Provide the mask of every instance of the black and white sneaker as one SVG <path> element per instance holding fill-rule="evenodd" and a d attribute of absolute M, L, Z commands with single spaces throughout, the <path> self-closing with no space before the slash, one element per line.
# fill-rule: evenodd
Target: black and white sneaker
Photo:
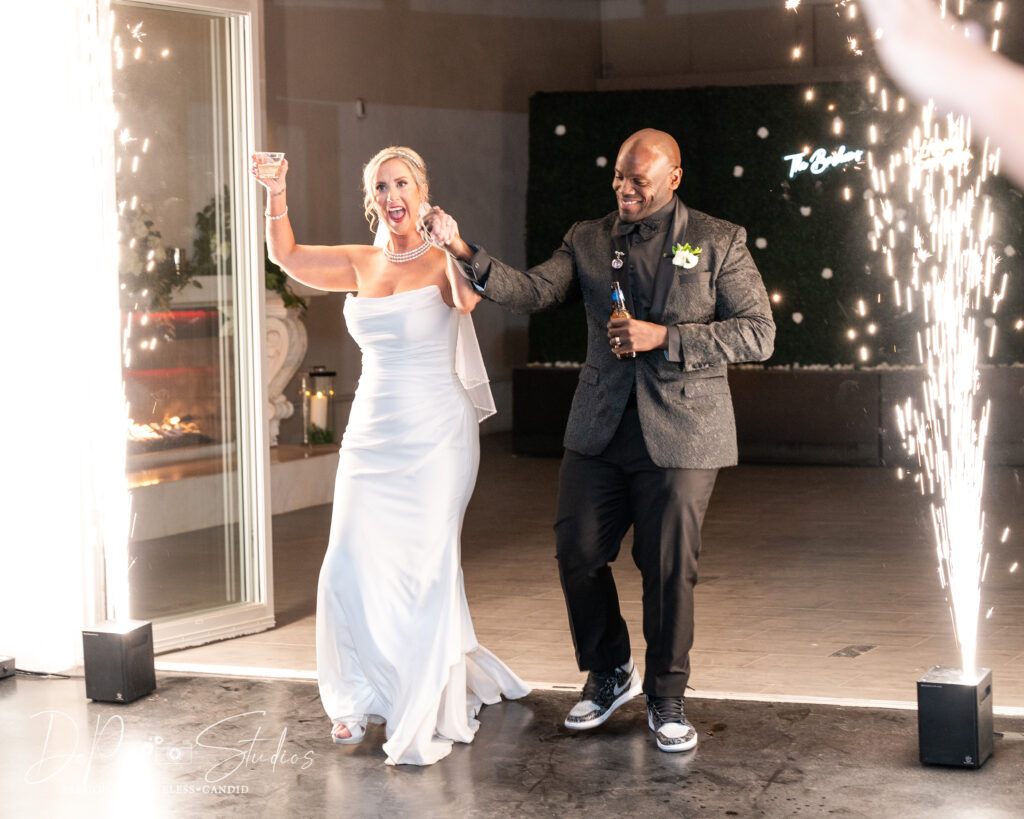
<path fill-rule="evenodd" d="M 600 672 L 590 671 L 579 702 L 570 711 L 564 723 L 567 728 L 578 730 L 584 730 L 596 727 L 606 721 L 617 708 L 641 692 L 641 679 L 631 659 L 627 664 L 620 666 L 609 672 Z"/>
<path fill-rule="evenodd" d="M 689 750 L 696 746 L 698 740 L 696 731 L 686 718 L 684 711 L 684 699 L 680 697 L 653 697 L 647 696 L 647 707 L 649 727 L 654 734 L 657 746 L 660 750 L 668 752 L 677 752 Z"/>

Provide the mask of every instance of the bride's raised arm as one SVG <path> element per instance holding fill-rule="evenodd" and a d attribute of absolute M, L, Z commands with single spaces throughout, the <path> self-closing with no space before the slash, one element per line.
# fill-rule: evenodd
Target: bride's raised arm
<path fill-rule="evenodd" d="M 453 302 L 458 312 L 467 313 L 472 311 L 482 298 L 458 269 L 452 257 L 462 255 L 454 249 L 464 248 L 470 256 L 473 252 L 459 235 L 456 220 L 436 205 L 426 217 L 431 239 L 449 252 L 446 267 L 446 273 L 452 292 Z"/>
<path fill-rule="evenodd" d="M 267 190 L 266 219 L 266 238 L 270 259 L 295 280 L 320 290 L 335 291 L 358 290 L 357 260 L 368 251 L 367 246 L 359 245 L 317 246 L 297 244 L 290 223 L 286 198 L 286 177 L 288 166 L 287 160 L 282 160 L 280 172 L 276 178 L 260 178 L 257 172 L 258 154 L 252 154 L 252 175 Z"/>

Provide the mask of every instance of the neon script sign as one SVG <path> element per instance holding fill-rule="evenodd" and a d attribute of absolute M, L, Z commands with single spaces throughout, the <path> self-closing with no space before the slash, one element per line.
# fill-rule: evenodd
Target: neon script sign
<path fill-rule="evenodd" d="M 861 162 L 864 154 L 864 150 L 853 150 L 847 151 L 846 146 L 841 146 L 838 150 L 830 154 L 823 148 L 819 148 L 808 156 L 806 152 L 802 152 L 785 156 L 783 160 L 790 163 L 789 177 L 793 178 L 799 173 L 808 170 L 813 174 L 819 175 L 830 169 L 844 164 Z"/>

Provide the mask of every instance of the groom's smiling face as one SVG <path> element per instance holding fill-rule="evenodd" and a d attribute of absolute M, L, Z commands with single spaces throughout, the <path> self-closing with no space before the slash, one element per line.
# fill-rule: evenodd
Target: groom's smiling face
<path fill-rule="evenodd" d="M 625 143 L 617 158 L 612 186 L 617 198 L 619 218 L 626 223 L 636 222 L 659 210 L 670 201 L 681 180 L 682 170 L 659 149 L 640 141 Z"/>

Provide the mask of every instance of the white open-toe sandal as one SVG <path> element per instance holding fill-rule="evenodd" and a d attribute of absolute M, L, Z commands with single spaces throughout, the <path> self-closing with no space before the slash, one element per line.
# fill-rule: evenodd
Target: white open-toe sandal
<path fill-rule="evenodd" d="M 360 742 L 364 739 L 367 723 L 367 719 L 364 715 L 363 717 L 346 717 L 334 721 L 332 728 L 332 741 L 337 744 L 355 744 Z M 344 737 L 339 737 L 337 733 L 339 728 L 343 726 L 348 730 L 350 736 Z"/>

